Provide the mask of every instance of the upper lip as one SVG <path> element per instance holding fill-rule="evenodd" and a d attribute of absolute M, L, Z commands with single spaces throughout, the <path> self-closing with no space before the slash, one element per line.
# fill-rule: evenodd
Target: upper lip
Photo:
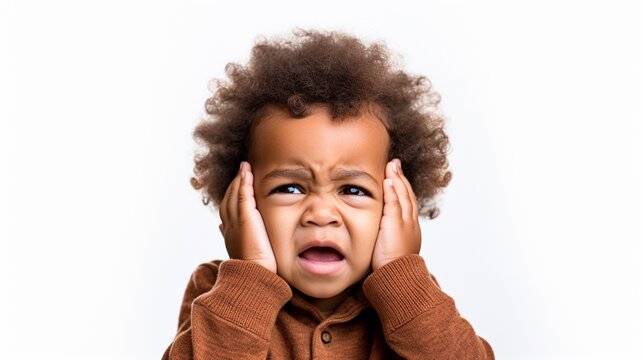
<path fill-rule="evenodd" d="M 298 255 L 309 249 L 315 247 L 326 247 L 331 248 L 335 250 L 343 257 L 345 257 L 343 252 L 341 248 L 335 243 L 331 241 L 325 240 L 313 240 L 309 242 L 307 242 L 302 246 L 301 246 L 298 251 Z"/>

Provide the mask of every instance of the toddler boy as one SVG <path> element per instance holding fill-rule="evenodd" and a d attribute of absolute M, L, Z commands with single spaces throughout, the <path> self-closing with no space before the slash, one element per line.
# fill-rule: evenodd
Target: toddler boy
<path fill-rule="evenodd" d="M 392 65 L 387 49 L 379 43 L 368 46 L 346 34 L 299 31 L 292 39 L 263 41 L 254 46 L 248 66 L 229 64 L 226 70 L 230 81 L 217 83 L 213 96 L 205 103 L 209 117 L 196 128 L 195 137 L 207 151 L 197 154 L 193 187 L 203 190 L 206 205 L 212 199 L 219 208 L 222 234 L 231 260 L 210 262 L 197 267 L 187 287 L 181 309 L 177 336 L 164 354 L 163 359 L 377 359 L 400 358 L 431 359 L 494 359 L 489 343 L 477 336 L 469 323 L 459 316 L 452 299 L 439 289 L 419 254 L 421 240 L 419 216 L 435 217 L 438 211 L 430 200 L 450 182 L 447 159 L 448 139 L 443 130 L 443 118 L 436 112 L 439 99 L 425 78 L 410 76 Z"/>

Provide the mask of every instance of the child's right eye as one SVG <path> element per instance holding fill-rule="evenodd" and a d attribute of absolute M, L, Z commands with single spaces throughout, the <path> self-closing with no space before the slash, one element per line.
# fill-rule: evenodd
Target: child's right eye
<path fill-rule="evenodd" d="M 299 186 L 295 184 L 287 184 L 289 185 L 284 185 L 277 187 L 270 192 L 270 194 L 278 193 L 293 194 L 304 194 L 303 189 Z"/>

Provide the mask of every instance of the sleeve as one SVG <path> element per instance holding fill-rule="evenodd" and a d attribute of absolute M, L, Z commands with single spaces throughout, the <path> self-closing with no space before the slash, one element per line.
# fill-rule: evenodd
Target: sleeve
<path fill-rule="evenodd" d="M 163 355 L 163 360 L 238 359 L 265 359 L 267 355 L 270 335 L 279 311 L 292 295 L 291 289 L 282 278 L 259 265 L 248 261 L 236 260 L 229 260 L 222 263 L 218 261 L 200 265 L 194 272 L 186 289 L 180 310 L 178 330 L 174 339 Z"/>
<path fill-rule="evenodd" d="M 423 259 L 418 255 L 410 255 L 391 262 L 369 275 L 363 285 L 364 294 L 379 315 L 387 344 L 396 353 L 402 357 L 408 359 L 494 359 L 494 354 L 488 342 L 477 336 L 470 324 L 460 316 L 452 299 L 442 291 L 429 273 Z"/>

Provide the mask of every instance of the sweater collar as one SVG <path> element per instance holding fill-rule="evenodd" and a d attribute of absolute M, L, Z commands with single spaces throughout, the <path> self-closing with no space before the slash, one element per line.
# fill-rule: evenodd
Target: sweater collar
<path fill-rule="evenodd" d="M 295 289 L 293 289 L 293 295 L 290 301 L 291 305 L 296 308 L 302 310 L 314 317 L 317 321 L 340 322 L 347 321 L 355 317 L 370 306 L 361 288 L 361 283 L 354 285 L 355 289 L 351 295 L 346 298 L 328 318 L 324 318 L 322 314 L 316 306 L 312 304 L 306 296 Z"/>

